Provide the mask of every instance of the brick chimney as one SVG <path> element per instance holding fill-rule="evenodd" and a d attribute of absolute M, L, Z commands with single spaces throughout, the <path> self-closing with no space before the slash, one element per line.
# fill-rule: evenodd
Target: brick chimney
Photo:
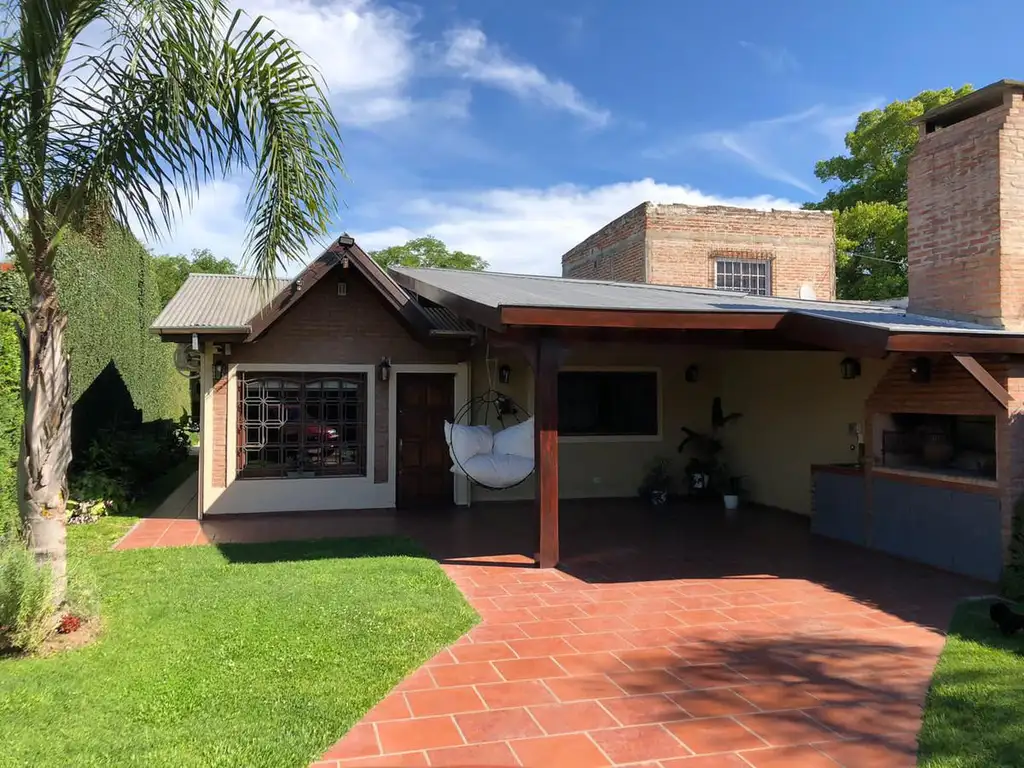
<path fill-rule="evenodd" d="M 1024 82 L 1003 80 L 926 113 L 917 121 L 921 137 L 908 167 L 908 260 L 909 312 L 972 321 L 1015 330 L 1024 330 Z"/>

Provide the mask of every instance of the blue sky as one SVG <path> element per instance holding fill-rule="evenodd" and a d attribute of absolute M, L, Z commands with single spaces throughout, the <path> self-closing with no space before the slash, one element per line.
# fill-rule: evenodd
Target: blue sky
<path fill-rule="evenodd" d="M 1008 0 L 989 0 L 976 4 L 939 0 L 898 3 L 864 0 L 827 3 L 794 0 L 772 3 L 732 0 L 702 3 L 679 0 L 441 0 L 413 3 L 378 0 L 242 0 L 245 11 L 267 15 L 280 30 L 294 39 L 321 70 L 342 127 L 348 178 L 339 178 L 336 232 L 349 231 L 368 249 L 432 233 L 452 246 L 479 254 L 503 271 L 558 274 L 560 254 L 611 219 L 643 201 L 787 207 L 820 197 L 824 191 L 813 175 L 814 161 L 843 151 L 843 138 L 861 111 L 932 88 L 1024 77 L 1024 54 L 1000 26 L 1016 9 Z M 245 177 L 209 184 L 168 237 L 152 246 L 160 253 L 210 247 L 217 255 L 237 258 L 243 250 Z"/>

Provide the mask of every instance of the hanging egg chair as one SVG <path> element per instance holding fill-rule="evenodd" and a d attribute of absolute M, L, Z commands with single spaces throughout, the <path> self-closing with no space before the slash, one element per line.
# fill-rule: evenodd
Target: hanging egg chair
<path fill-rule="evenodd" d="M 451 472 L 464 476 L 477 486 L 494 491 L 510 489 L 523 483 L 534 472 L 534 422 L 529 413 L 510 397 L 492 388 L 466 402 L 457 413 L 453 423 L 445 422 L 445 437 L 453 464 Z M 502 427 L 496 432 L 492 431 L 490 424 L 495 422 Z M 475 426 L 469 426 L 475 421 L 483 422 Z"/>

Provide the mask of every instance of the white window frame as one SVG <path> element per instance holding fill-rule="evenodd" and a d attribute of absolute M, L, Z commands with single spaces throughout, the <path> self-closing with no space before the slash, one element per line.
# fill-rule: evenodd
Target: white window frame
<path fill-rule="evenodd" d="M 715 274 L 714 285 L 715 289 L 758 295 L 769 296 L 773 295 L 771 263 L 769 259 L 752 259 L 720 256 L 715 258 Z M 731 287 L 720 284 L 720 278 L 729 277 L 722 269 L 726 265 L 731 265 L 739 268 L 740 272 L 734 272 L 731 276 L 741 279 L 746 278 L 752 282 L 761 280 L 762 275 L 753 273 L 755 269 L 764 271 L 763 277 L 765 290 L 762 292 L 756 288 L 748 289 L 741 287 Z M 746 267 L 750 267 L 750 274 L 744 276 L 741 271 Z"/>

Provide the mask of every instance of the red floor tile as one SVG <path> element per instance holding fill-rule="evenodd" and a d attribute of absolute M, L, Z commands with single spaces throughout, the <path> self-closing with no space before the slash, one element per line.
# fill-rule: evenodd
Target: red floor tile
<path fill-rule="evenodd" d="M 395 753 L 453 746 L 464 743 L 462 738 L 451 717 L 430 717 L 403 721 L 392 721 L 379 723 L 376 727 L 382 750 L 386 753 Z"/>
<path fill-rule="evenodd" d="M 615 684 L 631 695 L 678 692 L 687 690 L 690 686 L 683 682 L 668 669 L 645 669 L 621 673 L 612 673 L 608 675 Z"/>
<path fill-rule="evenodd" d="M 613 651 L 631 648 L 632 644 L 617 633 L 607 632 L 608 633 L 579 634 L 567 637 L 566 641 L 578 652 L 583 653 L 602 651 Z"/>
<path fill-rule="evenodd" d="M 456 663 L 493 661 L 516 658 L 516 654 L 506 642 L 495 642 L 493 643 L 474 643 L 450 648 L 450 652 Z"/>
<path fill-rule="evenodd" d="M 538 681 L 519 681 L 476 686 L 476 690 L 490 709 L 494 709 L 545 704 L 557 701 L 546 685 Z"/>
<path fill-rule="evenodd" d="M 562 637 L 551 637 L 547 638 L 517 639 L 508 641 L 509 646 L 519 658 L 544 657 L 575 653 L 575 649 Z"/>
<path fill-rule="evenodd" d="M 763 740 L 734 720 L 722 717 L 718 718 L 684 721 L 664 726 L 694 753 L 701 754 L 733 751 L 768 746 Z"/>
<path fill-rule="evenodd" d="M 795 746 L 748 751 L 741 753 L 743 758 L 755 768 L 838 768 L 840 764 L 814 747 L 808 746 Z"/>
<path fill-rule="evenodd" d="M 567 674 L 552 658 L 542 657 L 540 658 L 529 658 L 494 662 L 494 666 L 504 679 L 509 681 L 543 679 L 548 678 L 565 676 Z"/>
<path fill-rule="evenodd" d="M 737 716 L 737 720 L 759 736 L 768 744 L 774 746 L 781 746 L 807 744 L 824 741 L 837 740 L 837 736 L 822 724 L 812 719 L 799 710 Z"/>
<path fill-rule="evenodd" d="M 502 678 L 492 664 L 488 662 L 470 662 L 430 668 L 431 673 L 438 687 L 444 688 L 496 682 L 500 682 Z"/>
<path fill-rule="evenodd" d="M 474 768 L 485 766 L 499 766 L 506 767 L 518 765 L 518 761 L 509 746 L 503 742 L 479 744 L 436 750 L 432 750 L 428 752 L 429 763 L 432 768 Z"/>
<path fill-rule="evenodd" d="M 628 671 L 629 667 L 610 651 L 580 654 L 558 655 L 553 657 L 556 662 L 571 675 L 578 675 L 620 672 Z"/>
<path fill-rule="evenodd" d="M 622 697 L 626 692 L 618 686 L 607 675 L 586 675 L 572 677 L 556 678 L 545 681 L 546 685 L 560 701 L 572 701 Z"/>
<path fill-rule="evenodd" d="M 757 707 L 735 693 L 730 689 L 717 688 L 684 692 L 685 693 L 670 694 L 669 698 L 691 716 L 697 718 L 728 716 L 753 712 L 757 711 Z"/>
<path fill-rule="evenodd" d="M 380 756 L 339 761 L 330 768 L 418 768 L 429 765 L 424 752 L 411 752 L 397 755 Z"/>
<path fill-rule="evenodd" d="M 744 684 L 750 682 L 746 677 L 725 665 L 702 665 L 698 666 L 683 667 L 673 672 L 689 688 L 696 689 L 728 687 Z"/>
<path fill-rule="evenodd" d="M 654 694 L 612 699 L 603 699 L 600 704 L 622 725 L 636 725 L 672 722 L 680 720 L 689 719 L 690 716 L 665 695 Z"/>
<path fill-rule="evenodd" d="M 641 725 L 593 732 L 591 735 L 594 740 L 614 764 L 624 764 L 678 757 L 692 753 L 675 738 L 661 725 Z"/>
<path fill-rule="evenodd" d="M 715 755 L 705 755 L 664 761 L 660 762 L 660 768 L 750 768 L 750 764 L 735 754 L 719 754 Z M 801 766 L 795 765 L 790 768 L 801 768 Z"/>
<path fill-rule="evenodd" d="M 470 687 L 448 688 L 406 693 L 409 708 L 415 717 L 420 717 L 444 715 L 485 710 L 486 706 L 474 688 Z"/>
<path fill-rule="evenodd" d="M 377 705 L 363 718 L 363 722 L 376 722 L 390 720 L 405 719 L 411 717 L 411 713 L 406 701 L 406 697 L 401 693 L 392 693 L 386 697 Z"/>
<path fill-rule="evenodd" d="M 526 768 L 598 768 L 610 765 L 607 758 L 586 735 L 574 734 L 513 741 L 509 744 Z"/>
<path fill-rule="evenodd" d="M 800 685 L 766 684 L 744 685 L 731 689 L 741 696 L 756 705 L 760 709 L 765 711 L 799 709 L 819 706 L 820 702 Z"/>
<path fill-rule="evenodd" d="M 592 701 L 583 701 L 579 702 L 562 703 L 529 707 L 529 711 L 545 732 L 552 735 L 557 734 L 587 731 L 616 727 L 620 724 L 599 703 Z"/>
<path fill-rule="evenodd" d="M 484 712 L 456 715 L 455 720 L 467 742 L 472 743 L 503 741 L 541 736 L 543 732 L 525 708 L 514 708 Z"/>

